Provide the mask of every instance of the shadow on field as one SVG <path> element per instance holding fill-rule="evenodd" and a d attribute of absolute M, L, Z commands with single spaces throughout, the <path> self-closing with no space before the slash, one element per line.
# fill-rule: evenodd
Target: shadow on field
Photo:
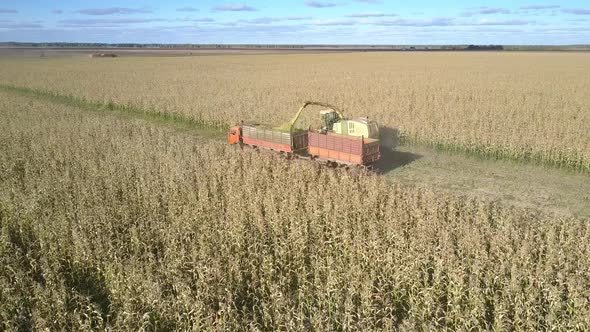
<path fill-rule="evenodd" d="M 373 165 L 376 170 L 383 174 L 388 173 L 396 169 L 407 165 L 423 157 L 422 155 L 412 153 L 408 152 L 397 151 L 392 149 L 388 147 L 381 147 L 381 159 Z"/>
<path fill-rule="evenodd" d="M 386 127 L 380 127 L 380 143 L 381 159 L 373 165 L 375 169 L 384 174 L 390 172 L 395 169 L 409 164 L 423 157 L 422 155 L 406 152 L 396 151 L 395 148 L 400 144 L 400 132 L 398 128 Z"/>

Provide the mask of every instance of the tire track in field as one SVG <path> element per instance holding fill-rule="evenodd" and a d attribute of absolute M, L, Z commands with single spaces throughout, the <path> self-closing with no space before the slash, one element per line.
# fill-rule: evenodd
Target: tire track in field
<path fill-rule="evenodd" d="M 145 120 L 156 124 L 172 126 L 179 129 L 204 131 L 213 136 L 221 136 L 227 131 L 227 127 L 218 127 L 209 125 L 191 118 L 174 113 L 143 109 L 136 107 L 118 104 L 110 102 L 106 103 L 102 102 L 89 101 L 85 99 L 73 96 L 54 93 L 49 91 L 5 84 L 0 84 L 0 90 L 35 99 L 42 100 L 73 107 L 88 111 L 99 112 L 111 112 Z"/>
<path fill-rule="evenodd" d="M 0 90 L 34 98 L 94 111 L 102 111 L 115 112 L 139 118 L 158 124 L 164 124 L 185 130 L 195 130 L 202 131 L 211 137 L 222 137 L 230 126 L 215 126 L 204 121 L 200 121 L 177 113 L 148 110 L 129 105 L 123 105 L 110 102 L 97 102 L 70 95 L 65 95 L 45 90 L 0 83 Z M 590 169 L 582 169 L 560 165 L 550 162 L 541 162 L 534 159 L 513 159 L 505 157 L 501 154 L 493 157 L 485 153 L 479 153 L 463 149 L 457 149 L 452 146 L 434 142 L 430 144 L 413 144 L 401 139 L 401 146 L 413 148 L 433 150 L 438 154 L 464 156 L 471 159 L 478 159 L 482 161 L 507 161 L 527 165 L 539 166 L 545 168 L 556 169 L 571 173 L 578 174 L 590 175 Z M 387 165 L 388 170 L 398 167 L 399 160 L 387 160 L 380 163 L 392 163 L 398 166 Z"/>
<path fill-rule="evenodd" d="M 393 182 L 447 192 L 462 197 L 479 197 L 489 201 L 502 201 L 507 204 L 564 215 L 571 215 L 590 218 L 590 207 L 587 192 L 590 192 L 590 179 L 587 175 L 558 168 L 544 167 L 537 164 L 507 160 L 490 160 L 461 153 L 454 153 L 411 145 L 384 152 L 379 168 L 384 170 L 383 175 Z M 219 140 L 224 139 L 226 128 L 209 126 L 181 115 L 152 111 L 110 103 L 92 102 L 76 97 L 57 94 L 47 91 L 9 85 L 0 84 L 0 91 L 72 107 L 89 112 L 97 112 L 129 119 L 139 119 L 155 125 L 165 126 L 181 131 L 190 132 L 209 139 Z"/>

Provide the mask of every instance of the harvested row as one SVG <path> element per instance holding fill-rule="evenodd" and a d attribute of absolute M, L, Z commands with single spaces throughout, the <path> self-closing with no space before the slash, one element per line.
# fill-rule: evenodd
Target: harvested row
<path fill-rule="evenodd" d="M 0 244 L 1 329 L 99 329 L 130 330 L 145 329 L 182 330 L 309 329 L 324 330 L 458 329 L 583 330 L 590 328 L 590 232 L 587 221 L 559 219 L 476 200 L 463 200 L 425 190 L 390 185 L 381 177 L 315 168 L 314 164 L 288 162 L 275 156 L 233 151 L 221 143 L 203 142 L 193 136 L 135 122 L 125 122 L 97 113 L 89 113 L 2 93 L 0 97 Z"/>
<path fill-rule="evenodd" d="M 241 55 L 179 58 L 121 58 L 97 61 L 92 59 L 3 60 L 0 64 L 0 81 L 4 84 L 37 88 L 96 101 L 178 114 L 208 125 L 225 127 L 241 120 L 249 120 L 279 124 L 288 120 L 303 100 L 318 100 L 341 106 L 350 115 L 367 115 L 385 126 L 401 128 L 403 142 L 495 158 L 525 160 L 590 172 L 590 141 L 588 137 L 590 118 L 590 98 L 586 88 L 590 85 L 590 59 L 586 54 L 554 53 L 380 53 L 356 54 L 262 55 Z"/>

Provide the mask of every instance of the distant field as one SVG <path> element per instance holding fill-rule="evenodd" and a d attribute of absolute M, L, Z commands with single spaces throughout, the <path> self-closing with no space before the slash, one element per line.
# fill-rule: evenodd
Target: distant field
<path fill-rule="evenodd" d="M 81 47 L 13 47 L 0 46 L 0 58 L 66 58 L 89 57 L 94 54 L 107 53 L 111 53 L 121 57 L 166 57 L 189 56 L 212 55 L 253 54 L 274 54 L 337 53 L 362 52 L 362 49 L 355 49 L 307 48 L 277 49 L 272 48 L 268 49 L 262 48 L 196 48 L 192 49 L 172 48 L 103 48 Z"/>
<path fill-rule="evenodd" d="M 184 56 L 242 54 L 303 54 L 332 53 L 375 52 L 438 52 L 489 51 L 512 52 L 590 52 L 590 45 L 563 45 L 559 46 L 539 45 L 455 45 L 310 45 L 228 45 L 219 44 L 207 45 L 136 44 L 134 46 L 114 44 L 108 46 L 97 44 L 87 44 L 83 45 L 52 43 L 48 44 L 42 43 L 0 43 L 0 58 L 5 57 L 81 57 L 99 53 L 113 53 L 122 57 L 135 56 Z"/>

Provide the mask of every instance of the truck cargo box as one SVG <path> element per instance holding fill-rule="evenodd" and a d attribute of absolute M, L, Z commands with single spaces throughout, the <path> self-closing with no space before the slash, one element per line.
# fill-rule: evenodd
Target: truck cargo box
<path fill-rule="evenodd" d="M 366 165 L 378 160 L 380 157 L 379 144 L 379 140 L 329 133 L 325 134 L 310 131 L 308 134 L 308 145 L 309 143 L 308 153 L 313 156 L 324 159 L 346 164 Z"/>
<path fill-rule="evenodd" d="M 286 152 L 295 152 L 306 149 L 308 144 L 308 136 L 306 131 L 293 131 L 292 133 L 257 125 L 242 125 L 242 139 L 244 144 Z"/>

